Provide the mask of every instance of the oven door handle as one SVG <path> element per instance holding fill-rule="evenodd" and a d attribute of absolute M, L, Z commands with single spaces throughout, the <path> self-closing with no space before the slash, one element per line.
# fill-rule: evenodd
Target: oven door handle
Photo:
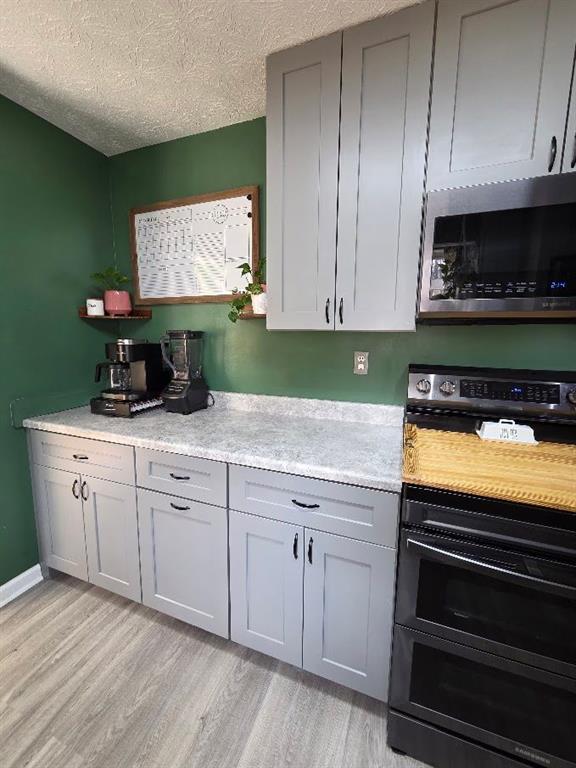
<path fill-rule="evenodd" d="M 501 576 L 510 581 L 525 586 L 540 586 L 549 591 L 568 597 L 576 598 L 576 587 L 523 574 L 500 567 L 484 561 L 448 551 L 414 539 L 408 538 L 406 543 L 409 549 L 414 550 L 424 555 L 429 559 L 449 565 L 459 563 L 469 570 Z"/>

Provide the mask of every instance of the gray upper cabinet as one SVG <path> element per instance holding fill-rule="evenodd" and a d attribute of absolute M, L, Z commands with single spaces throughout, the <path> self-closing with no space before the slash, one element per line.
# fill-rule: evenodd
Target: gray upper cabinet
<path fill-rule="evenodd" d="M 464 2 L 441 0 L 438 14 L 430 129 L 430 141 L 427 188 L 432 190 L 539 176 L 560 171 L 575 44 L 576 4 L 573 0 L 469 0 Z"/>
<path fill-rule="evenodd" d="M 303 574 L 304 553 L 303 548 L 304 529 L 297 526 L 230 511 L 230 586 L 231 608 L 231 639 L 253 649 L 298 666 L 302 664 Z"/>
<path fill-rule="evenodd" d="M 135 488 L 106 480 L 90 478 L 82 478 L 81 492 L 83 499 L 89 582 L 136 601 L 141 601 L 140 569 L 138 535 L 138 525 Z"/>
<path fill-rule="evenodd" d="M 228 572 L 227 509 L 146 490 L 138 490 L 139 532 L 143 603 L 195 626 L 228 638 Z"/>
<path fill-rule="evenodd" d="M 307 670 L 381 700 L 386 700 L 387 696 L 393 615 L 395 563 L 396 554 L 395 550 L 306 529 L 306 546 L 307 554 L 304 584 L 304 627 L 303 666 Z"/>
<path fill-rule="evenodd" d="M 80 492 L 81 480 L 79 475 L 58 469 L 34 465 L 32 469 L 33 487 L 42 560 L 50 567 L 84 580 L 88 578 L 83 510 Z"/>
<path fill-rule="evenodd" d="M 573 78 L 568 121 L 567 126 L 566 137 L 562 167 L 562 172 L 576 172 L 576 61 L 575 63 L 575 69 Z M 574 3 L 574 12 L 576 17 L 576 3 Z M 576 27 L 576 18 L 574 24 Z"/>
<path fill-rule="evenodd" d="M 334 300 L 340 92 L 341 32 L 271 56 L 267 63 L 267 277 L 269 289 L 267 324 L 268 329 L 310 329 L 325 330 L 334 328 Z"/>
<path fill-rule="evenodd" d="M 434 3 L 427 3 L 345 31 L 343 38 L 341 125 L 336 306 L 336 330 L 414 330 L 425 167 L 434 17 Z"/>

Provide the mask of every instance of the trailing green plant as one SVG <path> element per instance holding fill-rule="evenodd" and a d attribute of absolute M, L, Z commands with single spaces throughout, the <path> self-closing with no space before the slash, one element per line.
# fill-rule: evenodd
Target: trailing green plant
<path fill-rule="evenodd" d="M 124 286 L 129 282 L 129 278 L 114 267 L 110 266 L 100 272 L 96 272 L 91 275 L 91 279 L 95 281 L 100 289 L 104 291 L 109 290 L 124 290 Z"/>
<path fill-rule="evenodd" d="M 253 295 L 257 295 L 264 292 L 263 285 L 264 260 L 261 260 L 257 268 L 253 274 L 251 265 L 248 263 L 243 263 L 238 266 L 241 272 L 241 277 L 249 276 L 249 281 L 245 288 L 241 290 L 235 289 L 233 292 L 234 297 L 231 303 L 231 308 L 227 316 L 231 322 L 236 323 L 242 313 L 247 306 L 251 304 Z"/>

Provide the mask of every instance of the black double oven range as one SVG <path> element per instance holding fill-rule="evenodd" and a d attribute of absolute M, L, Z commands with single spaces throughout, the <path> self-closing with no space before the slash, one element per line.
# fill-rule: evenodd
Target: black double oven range
<path fill-rule="evenodd" d="M 519 768 L 523 766 L 576 767 L 576 459 L 571 452 L 576 443 L 576 374 L 412 367 L 410 371 L 407 422 L 421 429 L 474 433 L 482 421 L 507 416 L 533 428 L 537 442 L 567 447 L 568 459 L 562 470 L 575 511 L 408 484 L 404 485 L 388 722 L 388 745 L 437 768 Z M 439 466 L 452 460 L 449 454 L 437 457 Z"/>

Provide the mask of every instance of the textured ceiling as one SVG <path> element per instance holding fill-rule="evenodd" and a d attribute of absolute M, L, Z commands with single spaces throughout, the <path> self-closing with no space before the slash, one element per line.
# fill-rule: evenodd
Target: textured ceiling
<path fill-rule="evenodd" d="M 27 108 L 108 155 L 196 133 L 263 115 L 265 111 L 264 63 L 267 54 L 412 4 L 418 0 L 183 0 L 0 0 L 0 92 Z"/>

